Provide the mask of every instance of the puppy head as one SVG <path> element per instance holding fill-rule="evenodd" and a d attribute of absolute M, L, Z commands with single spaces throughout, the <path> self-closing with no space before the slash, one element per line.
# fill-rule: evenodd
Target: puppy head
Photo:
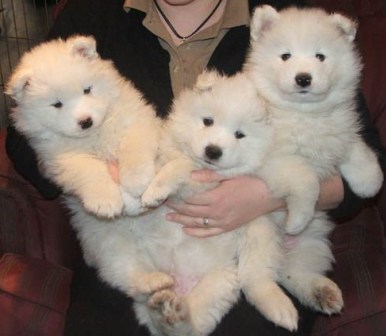
<path fill-rule="evenodd" d="M 271 139 L 271 129 L 269 125 L 264 102 L 257 94 L 253 84 L 244 74 L 238 74 L 232 77 L 223 76 L 213 72 L 206 72 L 199 77 L 195 89 L 183 92 L 176 100 L 168 124 L 168 131 L 174 138 L 174 142 L 178 144 L 180 150 L 187 155 L 200 166 L 216 170 L 226 175 L 231 175 L 252 172 L 259 167 L 269 148 Z"/>
<path fill-rule="evenodd" d="M 338 14 L 329 14 L 320 9 L 303 9 L 291 8 L 278 12 L 270 6 L 265 6 L 256 8 L 251 20 L 251 47 L 245 67 L 246 71 L 250 73 L 264 97 L 272 103 L 279 104 L 287 104 L 292 103 L 306 108 L 316 103 L 337 102 L 342 99 L 351 99 L 359 82 L 361 67 L 360 60 L 353 41 L 356 33 L 356 23 L 348 18 Z"/>
<path fill-rule="evenodd" d="M 43 68 L 45 66 L 44 62 L 49 57 L 60 56 L 56 54 L 62 51 L 64 56 L 64 54 L 72 55 L 74 58 L 79 57 L 91 60 L 95 59 L 99 56 L 96 51 L 96 42 L 94 38 L 85 36 L 74 36 L 69 38 L 66 42 L 60 39 L 54 41 L 48 42 L 36 47 L 22 57 L 21 62 L 11 76 L 6 86 L 5 93 L 13 98 L 16 102 L 20 103 L 22 100 L 27 87 L 35 72 L 39 70 L 39 62 Z M 52 73 L 53 77 L 58 70 Z"/>
<path fill-rule="evenodd" d="M 40 44 L 24 55 L 6 85 L 6 94 L 10 95 L 16 102 L 17 106 L 11 115 L 12 119 L 21 132 L 32 132 L 36 133 L 42 130 L 46 130 L 63 135 L 73 137 L 85 137 L 93 130 L 99 127 L 105 118 L 112 99 L 116 96 L 118 77 L 109 62 L 101 60 L 96 51 L 96 42 L 92 37 L 74 36 L 65 41 L 60 39 Z"/>

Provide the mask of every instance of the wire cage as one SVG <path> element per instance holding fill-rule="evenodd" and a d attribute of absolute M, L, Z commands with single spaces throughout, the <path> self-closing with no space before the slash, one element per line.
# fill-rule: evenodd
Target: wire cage
<path fill-rule="evenodd" d="M 8 123 L 7 112 L 11 104 L 11 99 L 4 94 L 5 85 L 12 70 L 17 64 L 19 59 L 22 54 L 38 43 L 43 40 L 52 24 L 53 20 L 52 10 L 58 0 L 0 0 L 0 87 L 1 91 L 0 102 L 0 127 L 5 127 Z"/>

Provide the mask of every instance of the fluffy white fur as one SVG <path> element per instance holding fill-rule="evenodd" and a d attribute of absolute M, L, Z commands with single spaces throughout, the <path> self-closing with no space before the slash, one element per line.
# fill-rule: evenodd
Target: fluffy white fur
<path fill-rule="evenodd" d="M 69 206 L 74 210 L 73 223 L 78 233 L 87 263 L 97 268 L 102 279 L 134 298 L 134 305 L 139 321 L 148 326 L 154 335 L 205 335 L 210 333 L 222 317 L 237 300 L 239 295 L 238 256 L 244 245 L 243 234 L 245 228 L 207 239 L 200 239 L 184 235 L 180 225 L 165 221 L 166 207 L 162 205 L 140 216 L 116 218 L 112 221 L 98 219 L 84 211 L 76 201 Z M 257 96 L 253 84 L 245 85 L 246 78 L 234 77 L 229 82 L 222 79 L 213 89 L 198 89 L 184 91 L 176 101 L 170 118 L 164 126 L 160 146 L 160 171 L 142 197 L 144 207 L 156 206 L 168 196 L 180 197 L 193 189 L 209 187 L 190 182 L 190 172 L 195 168 L 209 167 L 228 175 L 248 173 L 259 167 L 270 146 L 271 133 L 264 106 Z M 203 118 L 209 123 L 213 118 L 215 125 L 205 128 Z M 243 91 L 233 89 L 243 84 Z M 266 258 L 272 257 L 269 251 L 265 251 Z M 220 155 L 216 160 L 207 156 Z M 268 231 L 266 241 L 270 242 Z M 261 238 L 264 233 L 264 224 L 262 229 Z"/>
<path fill-rule="evenodd" d="M 157 154 L 159 122 L 152 107 L 145 102 L 138 90 L 121 76 L 110 61 L 102 60 L 96 52 L 96 42 L 92 37 L 76 36 L 65 41 L 60 39 L 41 44 L 25 54 L 7 84 L 6 93 L 12 96 L 18 104 L 11 115 L 16 128 L 27 136 L 38 157 L 45 174 L 63 188 L 66 194 L 76 195 L 82 202 L 86 210 L 98 216 L 110 218 L 121 214 L 124 209 L 129 214 L 136 214 L 142 211 L 139 197 L 155 174 L 154 160 Z M 107 162 L 119 162 L 120 186 L 114 182 L 108 171 Z"/>
<path fill-rule="evenodd" d="M 356 108 L 356 101 L 362 65 L 354 43 L 356 23 L 339 14 L 328 14 L 320 9 L 303 9 L 291 8 L 278 12 L 272 7 L 265 5 L 255 9 L 251 24 L 251 48 L 244 71 L 252 78 L 260 94 L 266 99 L 275 133 L 275 155 L 279 156 L 280 160 L 272 163 L 275 169 L 282 167 L 282 177 L 289 180 L 294 170 L 303 170 L 304 182 L 299 180 L 298 189 L 302 189 L 303 197 L 299 199 L 293 199 L 289 202 L 297 211 L 293 213 L 289 212 L 287 231 L 294 234 L 302 231 L 313 216 L 313 209 L 319 194 L 319 180 L 326 178 L 338 172 L 346 179 L 355 193 L 362 197 L 370 197 L 375 195 L 382 185 L 383 177 L 376 155 L 363 141 L 360 135 L 360 125 Z M 268 180 L 270 185 L 280 187 L 281 179 Z M 288 164 L 281 158 L 285 155 L 292 161 Z"/>
<path fill-rule="evenodd" d="M 68 204 L 73 212 L 72 224 L 77 231 L 87 264 L 97 268 L 102 279 L 133 298 L 136 312 L 141 323 L 146 324 L 154 335 L 205 335 L 210 333 L 222 317 L 237 300 L 241 287 L 249 300 L 271 321 L 293 331 L 297 326 L 297 313 L 292 303 L 276 283 L 282 283 L 304 303 L 324 313 L 339 312 L 343 304 L 339 288 L 323 274 L 331 268 L 332 256 L 327 237 L 333 226 L 322 213 L 317 213 L 306 228 L 298 236 L 288 239 L 282 229 L 286 214 L 279 212 L 261 218 L 232 232 L 206 239 L 199 239 L 184 235 L 179 225 L 165 221 L 166 208 L 162 205 L 137 217 L 123 216 L 109 219 L 122 211 L 122 195 L 126 194 L 114 184 L 121 203 L 116 209 L 109 204 L 116 199 L 107 193 L 111 180 L 106 169 L 106 160 L 117 160 L 124 163 L 120 169 L 123 188 L 136 196 L 140 195 L 154 174 L 153 160 L 157 142 L 156 132 L 157 126 L 152 109 L 146 105 L 132 85 L 121 78 L 98 80 L 112 67 L 111 63 L 99 59 L 88 43 L 72 44 L 58 40 L 44 53 L 38 54 L 39 46 L 18 68 L 8 86 L 8 90 L 19 104 L 13 115 L 16 126 L 30 138 L 49 176 L 76 198 L 68 197 Z M 133 211 L 157 205 L 170 196 L 179 197 L 193 190 L 209 187 L 196 184 L 189 180 L 191 169 L 212 168 L 227 176 L 243 174 L 269 175 L 266 162 L 272 162 L 272 168 L 280 169 L 279 159 L 271 155 L 276 144 L 270 117 L 262 100 L 257 96 L 255 83 L 242 74 L 227 79 L 213 72 L 201 76 L 195 89 L 183 92 L 175 102 L 170 118 L 164 126 L 161 139 L 160 170 L 142 196 L 142 207 L 137 205 Z M 107 111 L 117 111 L 116 107 L 127 106 L 125 117 L 132 117 L 125 128 L 118 112 L 109 118 L 102 113 L 99 104 L 113 106 Z M 48 64 L 57 64 L 61 58 L 68 59 L 59 69 L 61 76 L 54 76 L 57 66 L 45 71 Z M 89 65 L 97 63 L 105 64 L 89 70 L 84 69 L 77 62 Z M 93 92 L 102 96 L 98 104 L 90 102 Z M 95 124 L 102 131 L 98 132 L 99 136 L 91 136 Z M 277 181 L 291 181 L 291 172 Z M 282 183 L 270 187 L 279 194 Z M 102 197 L 97 197 L 96 186 L 103 190 Z M 94 173 L 94 167 L 103 166 L 102 172 Z M 126 155 L 121 160 L 119 154 L 122 147 Z M 88 118 L 93 119 L 93 126 L 84 129 L 89 123 Z M 77 109 L 78 103 L 92 109 Z M 59 160 L 51 159 L 64 151 Z M 131 185 L 131 181 L 139 181 L 135 188 Z M 138 108 L 133 112 L 133 101 Z M 80 173 L 86 167 L 87 174 Z M 301 188 L 293 193 L 304 192 Z M 108 174 L 109 182 L 103 180 Z M 74 187 L 76 181 L 81 185 Z"/>
<path fill-rule="evenodd" d="M 290 330 L 297 329 L 297 310 L 278 285 L 278 281 L 298 288 L 296 294 L 305 303 L 321 312 L 330 313 L 341 311 L 343 303 L 339 287 L 322 274 L 331 269 L 333 259 L 327 237 L 333 226 L 322 213 L 318 213 L 304 231 L 296 237 L 289 238 L 284 236 L 283 224 L 285 217 L 285 212 L 279 212 L 259 218 L 237 230 L 217 237 L 201 240 L 182 235 L 176 240 L 172 260 L 176 260 L 168 266 L 173 270 L 181 269 L 176 273 L 200 278 L 198 285 L 184 298 L 170 288 L 156 293 L 150 298 L 148 307 L 142 306 L 137 310 L 143 321 L 157 330 L 169 335 L 207 335 L 236 300 L 240 287 L 250 302 L 274 323 Z M 254 84 L 242 73 L 228 79 L 215 72 L 207 72 L 199 77 L 195 90 L 185 92 L 176 100 L 170 118 L 166 124 L 161 139 L 161 169 L 141 198 L 145 206 L 155 206 L 170 196 L 179 197 L 183 194 L 204 186 L 195 184 L 189 179 L 192 169 L 203 168 L 213 169 L 226 176 L 245 174 L 260 175 L 271 156 L 273 141 L 272 127 L 263 102 L 256 94 Z M 281 180 L 288 185 L 288 190 L 292 190 L 292 181 Z M 170 236 L 175 235 L 176 229 L 171 226 Z M 170 238 L 166 244 L 172 243 Z"/>
<path fill-rule="evenodd" d="M 91 38 L 78 37 L 65 41 L 58 40 L 41 45 L 25 56 L 8 84 L 8 91 L 16 100 L 18 105 L 13 114 L 15 125 L 28 136 L 46 171 L 68 194 L 67 203 L 73 213 L 72 222 L 80 240 L 86 262 L 97 269 L 102 279 L 135 299 L 136 313 L 141 323 L 146 324 L 154 335 L 208 335 L 237 299 L 241 287 L 250 300 L 269 320 L 293 331 L 297 325 L 297 313 L 292 303 L 276 283 L 290 275 L 294 286 L 299 286 L 298 296 L 310 305 L 324 312 L 337 311 L 342 302 L 339 290 L 331 281 L 320 275 L 330 268 L 332 258 L 326 237 L 332 226 L 323 216 L 314 220 L 303 233 L 284 247 L 281 226 L 285 216 L 280 213 L 264 217 L 233 232 L 206 239 L 198 239 L 184 235 L 179 225 L 165 221 L 166 208 L 162 206 L 136 217 L 121 216 L 109 218 L 121 212 L 122 202 L 113 212 L 111 204 L 116 199 L 109 194 L 109 188 L 115 189 L 118 198 L 125 194 L 112 181 L 107 171 L 106 161 L 117 160 L 121 163 L 121 181 L 140 181 L 140 187 L 132 193 L 138 196 L 153 174 L 157 124 L 152 108 L 145 104 L 137 91 L 117 74 L 110 62 L 100 60 L 95 51 L 95 43 Z M 225 175 L 256 174 L 272 149 L 272 131 L 264 104 L 256 95 L 254 84 L 242 74 L 228 79 L 213 72 L 201 76 L 195 89 L 184 92 L 176 101 L 170 118 L 163 130 L 159 164 L 162 168 L 142 197 L 143 208 L 157 205 L 168 196 L 180 197 L 184 194 L 207 186 L 195 184 L 189 180 L 191 169 L 204 167 L 214 169 Z M 138 202 L 131 212 L 139 211 Z"/>

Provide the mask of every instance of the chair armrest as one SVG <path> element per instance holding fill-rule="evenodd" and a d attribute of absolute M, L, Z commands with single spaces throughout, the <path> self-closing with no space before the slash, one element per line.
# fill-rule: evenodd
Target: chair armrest
<path fill-rule="evenodd" d="M 51 200 L 45 200 L 30 183 L 17 174 L 5 151 L 5 143 L 6 131 L 4 128 L 0 133 L 0 255 L 9 252 L 45 260 L 52 263 L 65 266 L 72 268 L 75 262 L 80 259 L 80 254 L 74 233 L 69 222 L 69 215 L 59 199 Z"/>
<path fill-rule="evenodd" d="M 59 336 L 63 335 L 65 320 L 65 316 L 69 303 L 72 271 L 60 266 L 54 265 L 42 260 L 27 257 L 14 254 L 4 254 L 0 261 L 0 326 L 2 335 L 24 335 Z"/>

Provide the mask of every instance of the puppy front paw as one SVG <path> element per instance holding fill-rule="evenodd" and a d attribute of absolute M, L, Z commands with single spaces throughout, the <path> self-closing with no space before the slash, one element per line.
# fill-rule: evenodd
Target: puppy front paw
<path fill-rule="evenodd" d="M 144 208 L 142 205 L 141 200 L 139 197 L 134 197 L 121 188 L 121 192 L 124 205 L 123 210 L 123 214 L 127 215 L 128 216 L 137 216 L 149 210 L 148 208 Z"/>
<path fill-rule="evenodd" d="M 307 226 L 312 219 L 314 215 L 314 209 L 309 208 L 311 209 L 305 209 L 301 211 L 300 210 L 296 211 L 294 211 L 290 209 L 289 210 L 285 226 L 285 233 L 291 235 L 296 235 L 302 232 Z"/>
<path fill-rule="evenodd" d="M 157 207 L 160 205 L 168 198 L 172 191 L 167 185 L 160 185 L 156 183 L 152 183 L 149 187 L 150 188 L 146 189 L 141 198 L 142 206 L 146 208 L 152 208 Z"/>
<path fill-rule="evenodd" d="M 344 177 L 348 180 L 350 186 L 355 193 L 361 197 L 366 198 L 375 196 L 380 189 L 382 185 L 383 181 L 383 175 L 381 170 L 376 168 L 371 171 L 370 174 L 364 169 L 361 171 L 358 168 L 355 173 L 351 172 L 350 176 L 347 171 Z M 358 167 L 359 168 L 363 167 Z"/>
<path fill-rule="evenodd" d="M 112 218 L 121 214 L 123 209 L 123 202 L 120 191 L 118 186 L 114 184 L 107 185 L 95 184 L 94 186 L 87 189 L 80 193 L 80 198 L 86 211 L 87 211 L 99 217 L 108 218 Z"/>
<path fill-rule="evenodd" d="M 155 175 L 155 170 L 154 165 L 148 164 L 149 165 L 142 164 L 144 165 L 139 165 L 135 167 L 131 167 L 127 169 L 122 168 L 120 174 L 120 181 L 123 189 L 135 197 L 140 197 L 145 190 L 151 182 Z"/>

